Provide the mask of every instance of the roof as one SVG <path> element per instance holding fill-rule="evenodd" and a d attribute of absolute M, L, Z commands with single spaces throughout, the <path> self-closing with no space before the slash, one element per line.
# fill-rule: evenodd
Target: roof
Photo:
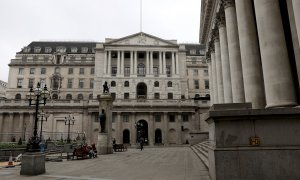
<path fill-rule="evenodd" d="M 206 46 L 202 44 L 183 44 L 185 45 L 186 53 L 187 56 L 202 56 L 200 55 L 204 56 L 205 54 L 205 52 Z M 196 50 L 196 53 L 195 54 L 191 54 L 191 50 Z M 203 53 L 200 53 L 201 50 L 201 52 L 204 51 Z"/>
<path fill-rule="evenodd" d="M 78 49 L 77 53 L 84 53 L 80 51 L 82 47 L 87 47 L 88 49 L 89 50 L 85 53 L 94 53 L 93 49 L 96 47 L 96 43 L 98 42 L 76 42 L 68 41 L 64 42 L 56 41 L 33 41 L 26 47 L 30 47 L 30 50 L 31 51 L 25 53 L 31 54 L 37 54 L 35 53 L 34 52 L 34 47 L 40 47 L 41 49 L 40 54 L 46 53 L 44 48 L 48 47 L 52 48 L 52 49 L 51 53 L 56 52 L 56 48 L 59 47 L 65 47 L 66 49 L 66 53 L 72 53 L 76 54 L 73 52 L 71 52 L 71 47 L 75 47 Z M 24 53 L 26 52 L 21 51 L 17 53 L 19 54 L 20 53 Z"/>

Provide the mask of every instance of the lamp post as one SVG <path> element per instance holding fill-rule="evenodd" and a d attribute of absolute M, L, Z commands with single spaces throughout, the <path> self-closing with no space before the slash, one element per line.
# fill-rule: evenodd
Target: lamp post
<path fill-rule="evenodd" d="M 46 123 L 49 116 L 49 114 L 44 113 L 44 112 L 43 110 L 40 114 L 39 112 L 39 117 L 40 119 L 39 120 L 41 121 L 40 136 L 40 140 L 42 140 L 42 133 L 43 121 L 46 121 Z"/>
<path fill-rule="evenodd" d="M 38 115 L 39 105 L 41 104 L 46 105 L 46 101 L 50 94 L 48 90 L 46 84 L 43 89 L 40 87 L 40 83 L 37 83 L 37 86 L 34 90 L 31 86 L 29 93 L 27 94 L 27 98 L 29 101 L 29 106 L 34 105 L 35 105 L 35 121 L 34 128 L 33 137 L 30 138 L 29 143 L 29 147 L 30 145 L 29 151 L 34 152 L 40 151 L 39 150 L 39 146 L 40 140 L 38 136 L 37 135 L 37 131 Z M 34 99 L 35 103 L 31 103 Z"/>
<path fill-rule="evenodd" d="M 68 134 L 67 143 L 70 143 L 70 125 L 74 125 L 75 120 L 74 115 L 72 118 L 70 113 L 68 117 L 65 117 L 65 125 L 68 125 Z"/>

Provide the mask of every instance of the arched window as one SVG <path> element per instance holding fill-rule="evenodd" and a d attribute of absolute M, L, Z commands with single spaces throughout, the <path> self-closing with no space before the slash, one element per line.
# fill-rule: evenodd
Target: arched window
<path fill-rule="evenodd" d="M 146 68 L 145 70 L 145 65 L 142 63 L 138 64 L 138 65 L 137 69 L 138 67 L 137 71 L 139 72 L 137 72 L 138 76 L 145 76 L 146 72 L 145 73 Z"/>
<path fill-rule="evenodd" d="M 115 81 L 111 81 L 111 87 L 115 87 L 116 86 L 116 82 Z"/>
<path fill-rule="evenodd" d="M 124 83 L 124 87 L 129 87 L 129 81 L 125 81 Z"/>
<path fill-rule="evenodd" d="M 93 94 L 89 94 L 89 98 L 90 100 L 93 99 Z"/>
<path fill-rule="evenodd" d="M 53 94 L 52 97 L 53 100 L 57 100 L 58 99 L 58 95 L 57 94 Z"/>
<path fill-rule="evenodd" d="M 82 94 L 78 94 L 77 100 L 78 99 L 79 100 L 83 100 L 83 95 Z"/>
<path fill-rule="evenodd" d="M 67 100 L 72 100 L 72 95 L 71 94 L 67 94 L 66 97 Z"/>
<path fill-rule="evenodd" d="M 172 87 L 172 82 L 170 80 L 167 85 L 169 86 L 167 87 Z"/>
<path fill-rule="evenodd" d="M 157 81 L 154 82 L 154 87 L 159 87 L 159 82 Z"/>
<path fill-rule="evenodd" d="M 15 100 L 21 100 L 21 94 L 16 94 L 15 96 Z"/>

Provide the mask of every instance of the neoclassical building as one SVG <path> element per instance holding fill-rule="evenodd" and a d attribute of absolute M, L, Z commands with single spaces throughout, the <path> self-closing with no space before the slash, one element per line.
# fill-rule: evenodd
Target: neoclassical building
<path fill-rule="evenodd" d="M 118 143 L 135 144 L 138 136 L 143 136 L 149 145 L 162 144 L 166 145 L 173 144 L 182 144 L 187 142 L 192 138 L 189 133 L 205 130 L 205 124 L 201 122 L 199 114 L 206 111 L 210 105 L 210 101 L 195 101 L 191 98 L 199 96 L 209 96 L 209 85 L 208 68 L 205 57 L 205 47 L 198 44 L 178 44 L 176 40 L 166 40 L 142 32 L 116 39 L 107 38 L 104 42 L 44 42 L 38 41 L 32 42 L 17 53 L 15 59 L 12 59 L 9 65 L 9 77 L 6 95 L 6 100 L 1 101 L 0 110 L 1 114 L 0 119 L 1 141 L 9 141 L 12 136 L 24 138 L 29 138 L 32 132 L 34 119 L 34 108 L 28 106 L 26 95 L 31 87 L 35 87 L 38 81 L 42 86 L 47 85 L 52 97 L 42 109 L 50 115 L 47 122 L 43 123 L 43 134 L 44 138 L 58 139 L 67 137 L 67 127 L 63 121 L 69 114 L 75 118 L 75 124 L 71 128 L 71 135 L 73 139 L 79 134 L 84 134 L 89 142 L 97 142 L 97 134 L 99 130 L 99 103 L 96 96 L 102 94 L 104 81 L 109 84 L 110 92 L 114 100 L 113 104 L 112 135 Z M 137 124 L 143 125 L 137 128 Z"/>
<path fill-rule="evenodd" d="M 209 74 L 211 86 L 211 92 L 212 106 L 206 117 L 209 128 L 209 138 L 205 146 L 208 147 L 206 156 L 211 179 L 298 179 L 300 175 L 295 168 L 300 165 L 297 159 L 300 154 L 298 137 L 300 125 L 299 121 L 300 113 L 299 105 L 300 55 L 299 43 L 300 39 L 300 1 L 296 0 L 201 0 L 200 43 L 206 45 L 206 58 L 209 63 Z"/>

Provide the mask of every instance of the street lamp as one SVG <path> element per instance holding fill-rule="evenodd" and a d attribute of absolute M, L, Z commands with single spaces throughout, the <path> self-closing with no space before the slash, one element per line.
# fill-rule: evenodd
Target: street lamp
<path fill-rule="evenodd" d="M 43 110 L 40 114 L 39 112 L 39 117 L 40 119 L 39 120 L 41 121 L 40 136 L 40 140 L 42 140 L 42 131 L 43 121 L 46 121 L 46 123 L 49 116 L 49 114 L 44 113 L 44 112 Z"/>
<path fill-rule="evenodd" d="M 32 152 L 36 152 L 39 151 L 39 146 L 40 140 L 38 136 L 37 135 L 37 131 L 38 115 L 39 105 L 41 104 L 45 105 L 46 103 L 47 98 L 49 98 L 50 93 L 48 92 L 46 84 L 43 89 L 40 87 L 40 83 L 37 83 L 37 86 L 34 90 L 31 86 L 29 93 L 26 95 L 28 100 L 29 100 L 29 106 L 34 105 L 35 105 L 35 121 L 34 128 L 33 137 L 30 138 L 29 143 L 30 148 L 28 150 Z M 34 99 L 35 103 L 31 103 Z"/>
<path fill-rule="evenodd" d="M 67 143 L 70 143 L 70 125 L 74 125 L 75 120 L 74 115 L 72 118 L 70 113 L 68 117 L 65 117 L 65 125 L 68 125 L 68 134 Z"/>

